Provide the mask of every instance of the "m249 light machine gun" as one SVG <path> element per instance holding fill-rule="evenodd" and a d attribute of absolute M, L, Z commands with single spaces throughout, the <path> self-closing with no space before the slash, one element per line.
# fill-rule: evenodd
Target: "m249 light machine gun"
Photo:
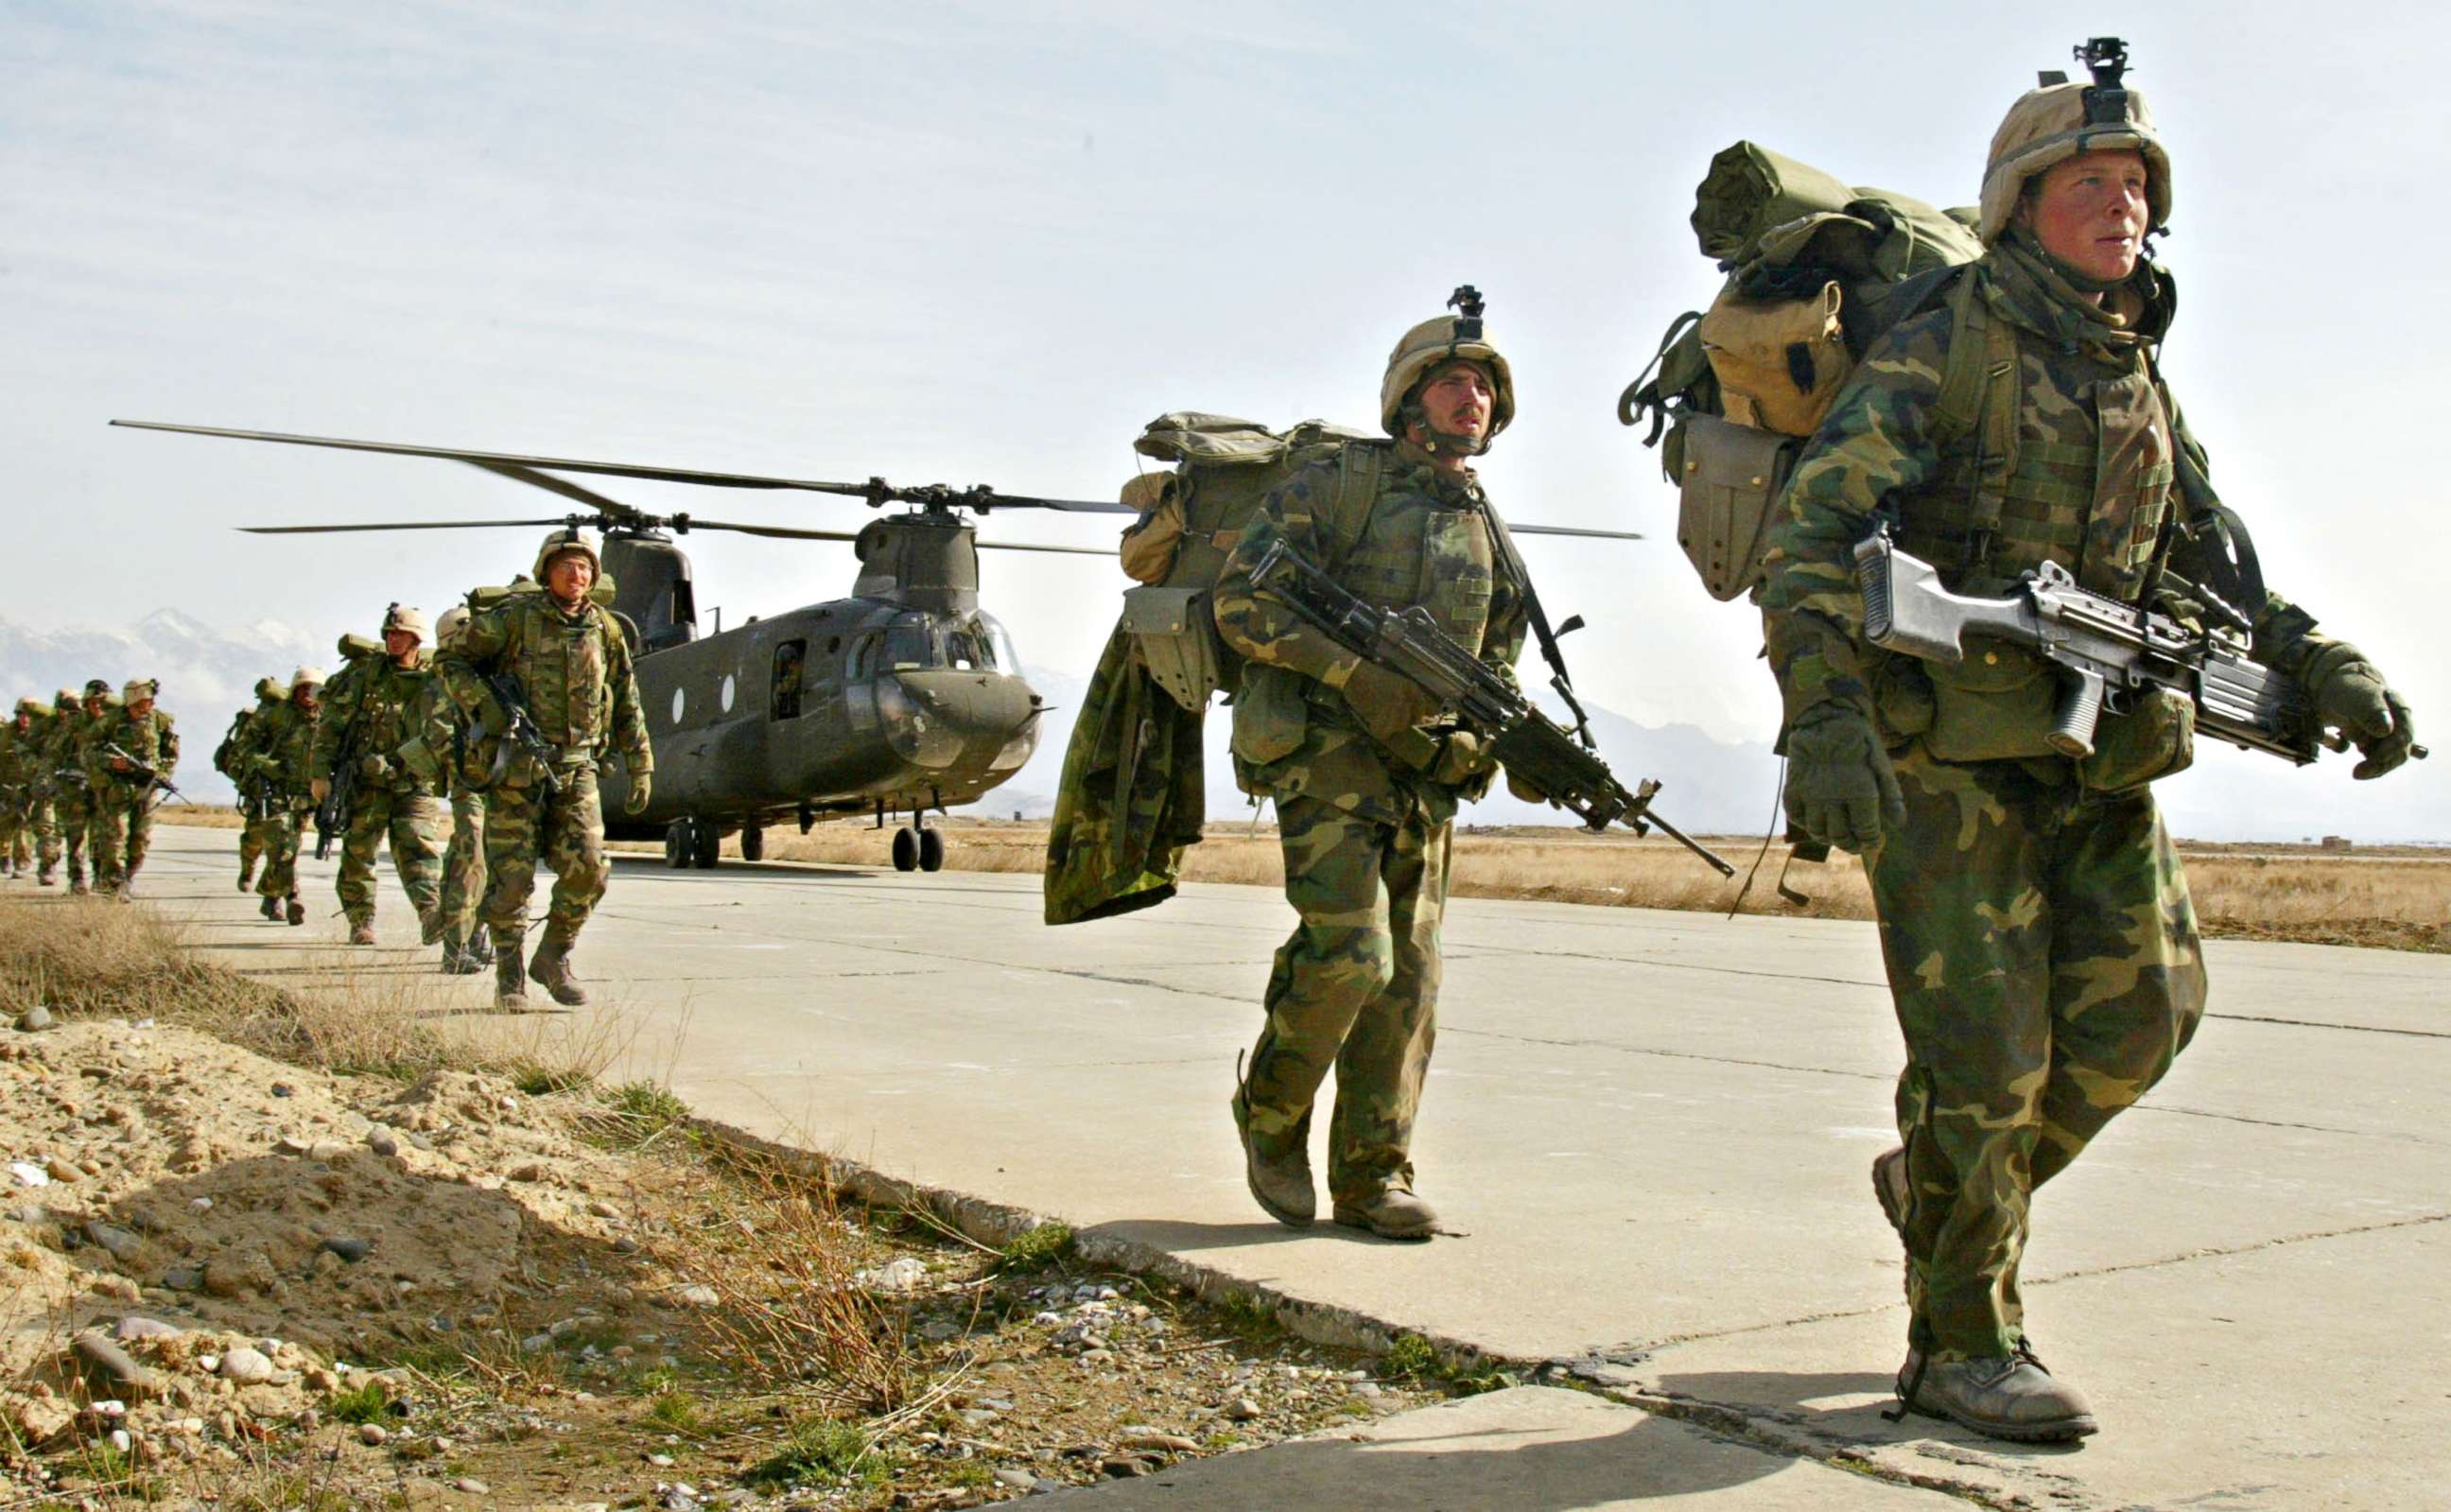
<path fill-rule="evenodd" d="M 1956 595 L 1944 588 L 1934 566 L 1896 548 L 1884 526 L 1854 548 L 1855 568 L 1864 604 L 1866 638 L 1874 646 L 1952 665 L 1964 658 L 1967 637 L 1990 638 L 2022 647 L 2058 667 L 2064 682 L 2049 742 L 2062 754 L 2078 758 L 2092 754 L 2097 724 L 2104 712 L 2120 713 L 2133 694 L 2159 687 L 2184 696 L 2195 704 L 2197 733 L 2302 764 L 2313 762 L 2322 745 L 2343 750 L 2346 741 L 2327 735 L 2294 680 L 2251 659 L 2247 652 L 2245 617 L 2226 604 L 2212 603 L 2209 612 L 2228 624 L 2199 632 L 2158 613 L 2084 590 L 2059 564 L 2048 562 L 2025 575 L 2013 593 L 1998 599 Z M 2427 748 L 2416 745 L 2409 755 L 2423 759 Z"/>
<path fill-rule="evenodd" d="M 1264 554 L 1251 574 L 1254 585 L 1265 589 L 1347 649 L 1407 679 L 1457 712 L 1463 726 L 1490 741 L 1490 753 L 1514 775 L 1545 794 L 1597 834 L 1618 822 L 1641 835 L 1656 827 L 1726 876 L 1735 874 L 1733 866 L 1656 814 L 1649 806 L 1660 784 L 1650 778 L 1629 791 L 1598 754 L 1549 719 L 1522 693 L 1445 633 L 1420 607 L 1390 613 L 1354 597 L 1281 540 Z"/>
<path fill-rule="evenodd" d="M 106 755 L 126 765 L 111 768 L 112 775 L 128 785 L 142 788 L 144 798 L 149 800 L 157 790 L 167 797 L 187 803 L 187 797 L 155 768 L 148 766 L 115 742 L 106 742 Z"/>

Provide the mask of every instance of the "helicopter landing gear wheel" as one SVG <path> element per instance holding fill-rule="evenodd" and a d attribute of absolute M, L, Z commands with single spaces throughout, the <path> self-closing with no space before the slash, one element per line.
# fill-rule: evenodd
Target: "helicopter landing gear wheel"
<path fill-rule="evenodd" d="M 691 863 L 692 845 L 691 836 L 691 821 L 681 818 L 668 826 L 664 841 L 664 856 L 667 867 L 674 870 L 686 869 Z"/>
<path fill-rule="evenodd" d="M 919 832 L 918 846 L 918 863 L 921 870 L 930 873 L 937 872 L 942 868 L 945 856 L 945 845 L 942 832 L 932 829 L 924 829 Z"/>
<path fill-rule="evenodd" d="M 719 829 L 711 821 L 703 818 L 694 818 L 689 821 L 691 828 L 690 863 L 697 869 L 712 869 L 717 864 L 721 837 Z"/>
<path fill-rule="evenodd" d="M 743 825 L 739 835 L 739 843 L 742 859 L 753 863 L 762 860 L 764 853 L 763 826 L 751 821 Z"/>
<path fill-rule="evenodd" d="M 920 863 L 921 844 L 919 834 L 907 826 L 896 830 L 892 845 L 892 856 L 895 871 L 907 873 L 915 870 Z"/>

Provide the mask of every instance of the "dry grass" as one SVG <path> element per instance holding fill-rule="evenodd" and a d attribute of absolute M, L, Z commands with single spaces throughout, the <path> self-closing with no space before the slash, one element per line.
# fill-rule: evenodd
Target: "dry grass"
<path fill-rule="evenodd" d="M 209 828 L 242 829 L 246 821 L 237 809 L 225 805 L 191 803 L 166 803 L 155 811 L 155 823 Z"/>
<path fill-rule="evenodd" d="M 2191 891 L 2206 934 L 2451 953 L 2451 854 L 2414 847 L 2346 855 L 2303 847 L 2183 846 Z M 1728 913 L 1762 845 L 1758 837 L 1711 837 L 1707 842 L 1739 867 L 1736 878 L 1725 881 L 1671 842 L 1619 833 L 1591 836 L 1577 830 L 1458 831 L 1455 838 L 1453 893 L 1459 896 Z M 1741 905 L 1746 914 L 1869 919 L 1872 902 L 1860 863 L 1841 853 L 1825 864 L 1789 864 L 1786 846 L 1773 844 Z M 1185 880 L 1281 887 L 1282 857 L 1273 825 L 1211 823 L 1205 840 L 1186 854 Z M 1044 865 L 1044 823 L 957 820 L 945 824 L 949 868 L 1029 874 Z M 890 835 L 860 823 L 821 825 L 804 836 L 779 827 L 767 834 L 768 859 L 890 867 Z M 1810 901 L 1797 905 L 1775 891 L 1782 877 Z"/>

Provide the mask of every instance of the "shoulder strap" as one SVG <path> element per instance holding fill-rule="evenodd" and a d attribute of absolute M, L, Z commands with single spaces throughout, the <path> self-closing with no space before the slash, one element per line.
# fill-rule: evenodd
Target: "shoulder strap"
<path fill-rule="evenodd" d="M 1971 434 L 1976 442 L 1973 496 L 1970 502 L 1963 575 L 1976 576 L 1987 561 L 2003 512 L 2007 483 L 2014 469 L 2019 431 L 2016 342 L 2013 327 L 1990 310 L 1980 292 L 1980 274 L 1970 266 L 1950 291 L 1951 333 L 1942 369 L 1931 437 L 1936 450 L 1947 450 Z"/>
<path fill-rule="evenodd" d="M 1342 445 L 1337 460 L 1338 476 L 1330 508 L 1322 523 L 1332 560 L 1324 564 L 1331 569 L 1342 564 L 1364 533 L 1379 494 L 1388 449 L 1385 443 L 1370 441 L 1353 441 Z"/>
<path fill-rule="evenodd" d="M 1526 616 L 1541 654 L 1552 672 L 1552 685 L 1573 713 L 1577 738 L 1589 749 L 1596 745 L 1588 728 L 1588 718 L 1573 689 L 1570 675 L 1558 643 L 1559 636 L 1581 626 L 1580 617 L 1570 618 L 1561 630 L 1553 629 L 1510 531 L 1497 510 L 1484 500 L 1483 510 L 1489 523 L 1493 556 L 1522 597 Z"/>

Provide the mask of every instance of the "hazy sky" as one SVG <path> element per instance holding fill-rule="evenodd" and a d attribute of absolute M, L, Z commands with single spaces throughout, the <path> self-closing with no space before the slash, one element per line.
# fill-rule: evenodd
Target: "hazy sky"
<path fill-rule="evenodd" d="M 1632 717 L 1763 737 L 1776 718 L 1751 611 L 1708 600 L 1669 540 L 1675 497 L 1612 406 L 1672 317 L 1716 288 L 1685 221 L 1709 155 L 1739 136 L 1942 204 L 1971 202 L 2001 110 L 2088 29 L 2122 29 L 2176 162 L 2172 266 L 2185 294 L 2165 366 L 2279 586 L 2369 649 L 2436 734 L 2451 727 L 2441 614 L 2447 548 L 2438 187 L 2451 180 L 2440 64 L 2451 29 L 2430 7 L 2219 4 L 2036 10 L 1891 4 L 1741 7 L 1365 5 L 1062 5 L 109 3 L 0 0 L 0 430 L 11 552 L 0 615 L 38 627 L 124 621 L 167 604 L 210 619 L 370 628 L 386 599 L 442 600 L 525 563 L 536 531 L 261 541 L 232 524 L 551 514 L 551 500 L 461 466 L 108 430 L 122 416 L 729 469 L 1112 497 L 1143 422 L 1174 407 L 1368 423 L 1387 346 L 1463 280 L 1478 283 L 1519 378 L 1520 415 L 1482 470 L 1513 518 L 1653 531 L 1635 546 L 1527 546 L 1553 610 L 1592 621 L 1569 645 L 1587 691 Z M 1086 672 L 1111 623 L 1118 571 L 1094 559 L 991 558 L 988 597 L 1033 663 Z M 702 602 L 736 619 L 847 592 L 849 549 L 692 537 Z M 643 505 L 779 522 L 849 524 L 857 503 L 635 484 L 610 490 Z M 987 535 L 1089 542 L 1109 521 L 997 517 Z"/>

